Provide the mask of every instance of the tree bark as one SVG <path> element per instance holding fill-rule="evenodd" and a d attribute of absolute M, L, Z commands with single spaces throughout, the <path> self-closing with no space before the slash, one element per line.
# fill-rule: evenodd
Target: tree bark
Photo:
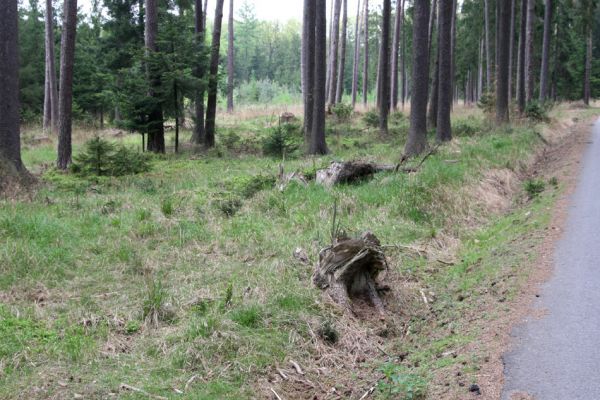
<path fill-rule="evenodd" d="M 227 67 L 228 73 L 227 96 L 227 109 L 228 113 L 232 113 L 234 109 L 233 93 L 234 87 L 234 0 L 230 0 L 229 16 L 228 29 L 228 60 Z"/>
<path fill-rule="evenodd" d="M 508 97 L 510 103 L 513 97 L 513 76 L 514 54 L 514 47 L 515 25 L 515 16 L 516 2 L 519 0 L 510 0 L 511 13 L 510 18 L 510 27 L 509 50 L 508 89 Z"/>
<path fill-rule="evenodd" d="M 304 51 L 303 56 L 304 70 L 303 68 L 304 78 L 304 125 L 305 143 L 309 146 L 311 141 L 313 121 L 314 103 L 315 73 L 315 26 L 316 8 L 315 0 L 304 0 L 303 27 L 303 35 L 302 40 Z"/>
<path fill-rule="evenodd" d="M 202 8 L 204 11 L 202 18 L 202 25 L 204 28 L 204 32 L 206 32 L 207 22 L 208 3 L 208 0 L 204 0 L 204 7 Z"/>
<path fill-rule="evenodd" d="M 526 78 L 526 54 L 527 42 L 526 38 L 527 34 L 527 19 L 528 0 L 521 0 L 521 20 L 519 44 L 517 87 L 517 100 L 519 112 L 524 113 L 526 105 L 526 90 L 525 86 Z"/>
<path fill-rule="evenodd" d="M 413 63 L 411 101 L 411 107 L 410 126 L 408 138 L 405 148 L 405 156 L 408 157 L 422 153 L 427 148 L 427 105 L 429 74 L 429 50 L 428 39 L 430 3 L 429 0 L 415 0 L 414 4 L 413 37 Z"/>
<path fill-rule="evenodd" d="M 332 105 L 336 103 L 336 88 L 338 77 L 339 48 L 340 30 L 340 19 L 342 0 L 334 0 L 334 11 L 332 24 L 331 49 L 331 74 L 329 83 L 327 104 Z"/>
<path fill-rule="evenodd" d="M 381 43 L 381 47 L 379 65 L 380 65 L 379 74 L 380 78 L 379 101 L 380 105 L 379 116 L 379 128 L 382 135 L 388 135 L 388 118 L 390 107 L 390 87 L 388 83 L 389 81 L 390 69 L 390 44 L 391 22 L 391 0 L 384 0 L 383 3 Z"/>
<path fill-rule="evenodd" d="M 437 14 L 437 8 L 438 10 L 437 1 L 439 0 L 433 0 L 430 10 L 429 18 L 428 33 L 428 34 L 429 57 L 431 61 L 431 54 L 433 42 L 433 38 L 434 30 L 436 26 Z"/>
<path fill-rule="evenodd" d="M 72 108 L 73 86 L 73 73 L 75 49 L 75 43 L 77 20 L 77 0 L 65 0 L 63 11 L 64 14 L 61 47 L 59 105 L 59 132 L 58 151 L 57 168 L 61 170 L 66 170 L 72 162 Z"/>
<path fill-rule="evenodd" d="M 195 14 L 194 18 L 195 26 L 195 38 L 197 63 L 194 68 L 194 75 L 196 79 L 205 79 L 205 70 L 203 61 L 199 55 L 203 54 L 205 42 L 205 22 L 206 9 L 203 8 L 202 4 L 202 0 L 195 0 Z M 191 140 L 193 144 L 199 145 L 203 143 L 205 134 L 205 113 L 204 104 L 205 90 L 204 83 L 202 83 L 195 93 L 195 105 L 194 109 L 195 117 L 195 125 Z"/>
<path fill-rule="evenodd" d="M 591 81 L 593 49 L 592 42 L 592 30 L 591 25 L 588 30 L 586 41 L 586 53 L 585 64 L 584 87 L 584 95 L 583 100 L 586 105 L 590 105 L 591 91 Z"/>
<path fill-rule="evenodd" d="M 315 56 L 313 61 L 315 65 L 314 90 L 314 102 L 313 121 L 309 153 L 315 155 L 322 155 L 328 153 L 325 137 L 325 112 L 326 100 L 325 95 L 326 90 L 325 86 L 326 82 L 326 55 L 327 51 L 326 34 L 327 29 L 326 16 L 326 0 L 314 0 L 316 13 L 315 18 Z"/>
<path fill-rule="evenodd" d="M 153 62 L 147 63 L 147 70 L 150 86 L 149 97 L 153 99 L 152 108 L 148 117 L 148 128 L 147 126 L 148 139 L 147 144 L 148 150 L 157 153 L 165 153 L 164 126 L 164 122 L 162 105 L 157 95 L 161 85 L 160 74 Z M 145 5 L 146 10 L 145 19 L 145 44 L 147 56 L 152 57 L 158 50 L 157 40 L 158 34 L 158 7 L 157 0 L 146 0 Z"/>
<path fill-rule="evenodd" d="M 553 7 L 552 0 L 545 0 L 544 23 L 543 43 L 542 52 L 542 59 L 540 79 L 540 88 L 539 99 L 540 103 L 546 102 L 548 95 L 548 83 L 550 51 L 551 34 L 552 26 L 552 15 Z"/>
<path fill-rule="evenodd" d="M 214 147 L 215 143 L 216 117 L 218 86 L 218 75 L 220 48 L 221 31 L 223 15 L 224 0 L 217 0 L 214 23 L 212 40 L 208 92 L 206 122 L 206 130 L 204 144 L 205 148 L 210 148 Z"/>
<path fill-rule="evenodd" d="M 364 18 L 364 52 L 363 75 L 363 85 L 362 89 L 363 93 L 363 103 L 366 107 L 368 103 L 368 87 L 369 54 L 369 0 L 365 0 L 365 6 L 363 18 Z"/>
<path fill-rule="evenodd" d="M 484 73 L 483 68 L 485 52 L 484 38 L 482 37 L 480 41 L 479 57 L 479 61 L 478 72 L 476 92 L 475 101 L 479 101 L 483 93 L 484 77 L 483 79 Z"/>
<path fill-rule="evenodd" d="M 21 159 L 20 134 L 19 76 L 18 13 L 17 0 L 6 0 L 0 8 L 0 88 L 3 92 L 0 96 L 0 158 L 12 164 L 17 171 L 25 170 Z M 7 177 L 0 177 L 0 185 L 3 179 Z"/>
<path fill-rule="evenodd" d="M 485 48 L 486 70 L 486 91 L 490 91 L 492 89 L 491 82 L 491 66 L 490 51 L 489 14 L 489 0 L 484 0 L 484 21 L 485 43 Z"/>
<path fill-rule="evenodd" d="M 451 112 L 453 96 L 452 77 L 452 36 L 453 0 L 440 0 L 438 31 L 439 29 L 438 42 L 438 63 L 439 75 L 438 82 L 439 88 L 438 93 L 437 122 L 437 139 L 440 143 L 452 140 L 451 117 Z"/>
<path fill-rule="evenodd" d="M 509 62 L 510 42 L 509 38 L 510 32 L 511 4 L 507 1 L 499 1 L 498 26 L 498 41 L 497 58 L 498 60 L 496 70 L 496 122 L 498 126 L 509 122 Z"/>
<path fill-rule="evenodd" d="M 403 14 L 403 5 L 400 0 L 396 0 L 396 8 L 394 32 L 392 51 L 391 88 L 391 104 L 393 109 L 397 111 L 399 96 L 399 74 L 398 67 L 400 47 L 400 35 L 402 30 Z"/>
<path fill-rule="evenodd" d="M 525 47 L 526 45 L 525 62 L 525 66 L 524 70 L 525 74 L 525 95 L 526 103 L 530 103 L 533 99 L 534 91 L 534 46 L 535 12 L 535 0 L 528 0 L 527 11 L 526 34 Z"/>
<path fill-rule="evenodd" d="M 340 52 L 338 66 L 338 75 L 336 91 L 336 96 L 335 103 L 338 104 L 342 102 L 344 90 L 345 70 L 346 59 L 347 45 L 347 21 L 348 23 L 347 9 L 348 5 L 347 4 L 348 0 L 343 0 L 342 21 L 342 25 L 340 39 Z"/>
<path fill-rule="evenodd" d="M 402 27 L 401 31 L 402 39 L 402 53 L 401 62 L 402 86 L 402 95 L 401 97 L 402 107 L 403 111 L 408 92 L 407 87 L 406 61 L 406 38 L 404 20 L 405 20 L 405 16 L 404 12 L 405 8 L 405 0 L 402 0 L 402 8 L 403 12 L 402 19 Z"/>
<path fill-rule="evenodd" d="M 56 79 L 55 52 L 54 49 L 54 24 L 52 0 L 46 0 L 45 31 L 45 89 L 44 112 L 44 122 L 43 127 L 46 132 L 52 129 L 52 133 L 57 134 L 58 130 L 58 93 Z"/>
<path fill-rule="evenodd" d="M 456 31 L 457 9 L 458 5 L 457 0 L 453 0 L 452 19 L 451 36 L 452 34 L 451 41 L 451 87 L 455 88 L 455 99 L 453 99 L 453 103 L 458 100 L 458 85 L 455 84 L 456 78 L 456 72 L 455 74 L 456 66 Z"/>
<path fill-rule="evenodd" d="M 354 41 L 355 39 L 354 48 L 353 70 L 352 89 L 352 104 L 353 110 L 356 104 L 358 88 L 358 76 L 360 57 L 360 15 L 361 5 L 360 0 L 358 0 L 356 19 L 355 26 L 355 30 Z"/>

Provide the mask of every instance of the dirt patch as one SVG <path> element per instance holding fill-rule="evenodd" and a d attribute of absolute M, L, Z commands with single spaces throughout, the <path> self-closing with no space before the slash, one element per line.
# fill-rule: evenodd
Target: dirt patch
<path fill-rule="evenodd" d="M 528 266 L 531 272 L 514 301 L 505 304 L 510 311 L 484 326 L 482 336 L 470 346 L 469 352 L 485 354 L 489 362 L 485 363 L 477 375 L 477 381 L 482 390 L 482 395 L 476 397 L 482 399 L 500 399 L 502 391 L 504 366 L 502 356 L 511 346 L 510 334 L 513 327 L 524 318 L 532 313 L 532 305 L 541 285 L 551 276 L 553 269 L 553 254 L 556 242 L 560 238 L 566 219 L 569 199 L 575 187 L 580 169 L 580 163 L 581 155 L 585 149 L 590 132 L 590 120 L 570 126 L 565 133 L 560 134 L 564 138 L 556 145 L 546 147 L 532 168 L 532 175 L 547 178 L 555 177 L 566 185 L 558 200 L 552 213 L 551 225 L 542 231 L 533 234 L 543 238 L 542 243 L 538 246 L 530 250 L 539 256 Z M 533 399 L 529 395 L 522 393 L 513 398 L 517 400 Z"/>

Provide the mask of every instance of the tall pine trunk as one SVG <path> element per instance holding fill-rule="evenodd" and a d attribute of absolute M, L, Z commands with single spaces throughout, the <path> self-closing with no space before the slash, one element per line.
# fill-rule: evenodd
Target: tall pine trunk
<path fill-rule="evenodd" d="M 9 163 L 18 171 L 24 171 L 24 167 L 21 159 L 20 134 L 19 76 L 18 15 L 17 0 L 4 0 L 0 10 L 0 128 L 0 159 Z M 3 176 L 0 179 L 0 190 L 4 180 L 7 177 Z"/>
<path fill-rule="evenodd" d="M 457 14 L 457 9 L 458 5 L 457 0 L 453 0 L 452 16 L 451 39 L 451 87 L 455 89 L 455 94 L 453 99 L 453 103 L 458 100 L 458 85 L 455 83 L 456 79 L 456 72 L 455 74 L 456 66 L 456 34 L 457 26 L 456 28 Z"/>
<path fill-rule="evenodd" d="M 327 89 L 327 94 L 328 98 L 327 101 L 329 105 L 335 104 L 336 100 L 336 88 L 338 77 L 339 48 L 340 28 L 340 19 L 342 0 L 334 0 L 333 19 L 331 33 L 331 47 L 330 49 L 331 59 L 330 63 L 331 67 L 331 72 L 329 82 L 329 86 Z"/>
<path fill-rule="evenodd" d="M 326 0 L 315 0 L 315 56 L 312 62 L 315 64 L 314 73 L 314 106 L 311 137 L 309 149 L 309 153 L 315 155 L 321 155 L 328 153 L 325 137 L 325 125 L 326 87 L 325 89 L 327 71 L 326 58 L 327 49 L 326 34 L 327 29 L 326 16 Z"/>
<path fill-rule="evenodd" d="M 452 77 L 452 38 L 453 0 L 440 0 L 438 31 L 439 29 L 438 42 L 438 68 L 439 72 L 438 85 L 437 129 L 437 140 L 440 142 L 450 141 L 452 139 L 451 118 L 451 112 L 453 96 Z"/>
<path fill-rule="evenodd" d="M 379 87 L 379 96 L 378 96 L 380 105 L 379 116 L 379 128 L 382 135 L 388 135 L 388 118 L 390 107 L 390 87 L 388 83 L 389 81 L 390 69 L 390 44 L 391 22 L 391 0 L 384 0 L 383 2 L 381 42 L 380 45 L 381 47 L 379 65 L 379 77 L 380 82 Z"/>
<path fill-rule="evenodd" d="M 524 70 L 525 76 L 525 97 L 526 103 L 530 103 L 533 99 L 534 91 L 534 53 L 535 7 L 535 0 L 528 0 L 527 9 L 526 34 L 525 39 L 526 52 L 525 53 L 525 66 Z"/>
<path fill-rule="evenodd" d="M 400 37 L 402 29 L 403 15 L 403 10 L 401 0 L 396 0 L 396 9 L 394 31 L 392 50 L 391 77 L 391 104 L 393 109 L 397 111 L 399 96 L 399 73 L 398 69 L 400 46 Z"/>
<path fill-rule="evenodd" d="M 403 11 L 402 20 L 402 28 L 401 32 L 402 40 L 402 47 L 401 68 L 400 66 L 402 77 L 402 94 L 401 96 L 402 107 L 403 111 L 408 92 L 407 87 L 406 59 L 406 44 L 405 23 L 404 25 L 405 16 L 404 12 L 405 8 L 405 0 L 402 0 L 402 4 L 401 6 Z"/>
<path fill-rule="evenodd" d="M 345 70 L 347 47 L 347 26 L 348 20 L 347 9 L 348 5 L 347 4 L 348 0 L 343 0 L 342 17 L 342 25 L 340 39 L 340 53 L 338 63 L 338 76 L 336 88 L 336 96 L 335 103 L 338 104 L 342 102 L 344 91 L 345 74 Z"/>
<path fill-rule="evenodd" d="M 77 0 L 65 0 L 63 11 L 64 15 L 61 46 L 60 69 L 59 110 L 59 132 L 58 151 L 57 168 L 61 170 L 66 170 L 72 162 L 72 108 L 73 86 L 73 73 L 75 49 L 75 42 L 77 22 Z"/>
<path fill-rule="evenodd" d="M 363 104 L 366 106 L 368 103 L 368 92 L 369 84 L 368 86 L 369 56 L 369 0 L 365 0 L 365 6 L 363 18 L 364 18 L 364 45 L 363 80 L 362 90 L 363 94 Z"/>
<path fill-rule="evenodd" d="M 312 132 L 314 107 L 315 69 L 315 24 L 316 8 L 315 0 L 304 0 L 302 46 L 304 50 L 302 55 L 303 59 L 302 61 L 304 65 L 303 71 L 304 101 L 304 127 L 305 141 L 308 147 L 310 144 Z"/>
<path fill-rule="evenodd" d="M 360 0 L 358 0 L 355 28 L 354 41 L 355 39 L 354 48 L 353 68 L 352 83 L 352 104 L 353 110 L 356 104 L 358 88 L 358 77 L 360 57 L 360 13 L 361 5 Z"/>
<path fill-rule="evenodd" d="M 592 43 L 592 29 L 589 25 L 588 29 L 586 41 L 586 51 L 585 64 L 584 83 L 584 87 L 583 94 L 584 92 L 583 100 L 586 105 L 590 105 L 591 91 L 591 81 L 593 48 Z"/>
<path fill-rule="evenodd" d="M 234 0 L 230 0 L 229 14 L 228 31 L 228 52 L 227 71 L 228 75 L 227 92 L 227 112 L 232 113 L 234 109 L 233 90 L 234 92 Z"/>
<path fill-rule="evenodd" d="M 517 85 L 517 97 L 518 109 L 521 114 L 524 113 L 526 105 L 526 90 L 525 86 L 526 78 L 526 56 L 527 16 L 528 0 L 521 0 L 521 15 L 519 45 Z"/>
<path fill-rule="evenodd" d="M 214 23 L 211 50 L 211 54 L 209 78 L 206 120 L 206 130 L 204 144 L 205 148 L 212 148 L 215 144 L 216 118 L 218 87 L 218 76 L 220 44 L 223 13 L 224 0 L 217 0 Z"/>
<path fill-rule="evenodd" d="M 511 13 L 510 18 L 509 56 L 508 83 L 508 97 L 510 103 L 513 97 L 513 76 L 514 54 L 514 47 L 515 25 L 515 17 L 516 2 L 519 0 L 510 0 Z"/>
<path fill-rule="evenodd" d="M 46 132 L 50 130 L 55 134 L 58 132 L 58 96 L 55 60 L 54 39 L 54 24 L 52 0 L 46 0 L 45 31 L 45 91 L 43 127 Z"/>
<path fill-rule="evenodd" d="M 161 85 L 160 73 L 152 59 L 147 64 L 147 72 L 150 85 L 149 97 L 152 98 L 152 108 L 149 114 L 147 131 L 148 135 L 148 140 L 147 144 L 148 150 L 157 153 L 165 153 L 164 126 L 164 121 L 162 105 L 158 95 Z M 158 7 L 157 0 L 146 0 L 145 29 L 145 43 L 147 56 L 151 58 L 158 50 L 157 40 L 158 36 Z"/>
<path fill-rule="evenodd" d="M 539 99 L 541 103 L 545 102 L 548 97 L 549 79 L 548 81 L 549 70 L 550 48 L 552 25 L 552 17 L 553 5 L 552 0 L 545 0 L 544 25 L 542 55 L 542 59 L 540 79 L 540 88 Z"/>
<path fill-rule="evenodd" d="M 502 1 L 498 3 L 499 7 L 498 18 L 498 40 L 496 76 L 496 120 L 497 126 L 509 122 L 509 62 L 510 42 L 509 38 L 510 32 L 511 4 L 507 1 Z"/>
<path fill-rule="evenodd" d="M 194 75 L 196 79 L 205 79 L 205 70 L 204 61 L 200 56 L 204 54 L 205 36 L 205 22 L 206 9 L 203 9 L 202 0 L 195 0 L 195 14 L 194 18 L 195 28 L 196 60 L 196 64 L 194 68 Z M 204 106 L 205 90 L 205 85 L 203 81 L 195 92 L 195 106 L 194 110 L 195 118 L 195 126 L 191 141 L 194 144 L 199 145 L 203 143 L 205 134 L 205 110 Z"/>
<path fill-rule="evenodd" d="M 410 126 L 408 138 L 405 148 L 405 157 L 408 157 L 420 154 L 427 148 L 427 105 L 429 74 L 429 47 L 428 40 L 430 3 L 429 0 L 414 0 L 413 35 L 412 76 L 411 105 Z"/>
<path fill-rule="evenodd" d="M 484 0 L 484 22 L 485 44 L 485 51 L 486 73 L 486 91 L 492 91 L 491 80 L 491 62 L 490 49 L 490 45 L 489 14 L 489 0 Z"/>

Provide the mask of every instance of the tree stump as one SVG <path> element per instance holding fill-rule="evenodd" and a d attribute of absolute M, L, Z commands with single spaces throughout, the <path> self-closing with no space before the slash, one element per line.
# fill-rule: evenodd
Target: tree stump
<path fill-rule="evenodd" d="M 395 171 L 398 167 L 394 165 L 381 165 L 369 162 L 355 161 L 351 161 L 347 162 L 333 162 L 328 168 L 316 171 L 316 182 L 325 186 L 333 186 L 337 184 L 352 183 L 364 179 L 370 178 L 376 173 L 386 171 Z"/>
<path fill-rule="evenodd" d="M 319 261 L 313 276 L 313 281 L 316 286 L 329 292 L 334 301 L 342 306 L 346 312 L 354 315 L 351 298 L 364 297 L 368 299 L 378 312 L 381 319 L 385 319 L 385 309 L 377 291 L 376 280 L 379 273 L 387 267 L 387 262 L 379 241 L 375 235 L 369 232 L 364 232 L 359 239 L 338 238 L 332 246 L 322 249 L 319 255 Z"/>

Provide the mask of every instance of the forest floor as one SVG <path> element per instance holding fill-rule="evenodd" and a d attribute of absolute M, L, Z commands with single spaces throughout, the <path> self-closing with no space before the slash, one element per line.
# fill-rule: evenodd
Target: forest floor
<path fill-rule="evenodd" d="M 493 398 L 499 380 L 498 365 L 505 329 L 535 270 L 532 265 L 552 219 L 552 207 L 571 185 L 568 177 L 544 161 L 558 143 L 565 143 L 599 109 L 562 105 L 552 110 L 550 124 L 517 123 L 496 131 L 477 109 L 457 107 L 453 118 L 456 140 L 433 153 L 414 174 L 383 172 L 368 181 L 327 189 L 312 182 L 277 189 L 275 181 L 282 159 L 261 156 L 262 141 L 277 124 L 279 110 L 245 110 L 221 120 L 217 148 L 204 155 L 190 152 L 153 157 L 151 172 L 122 178 L 84 178 L 54 171 L 55 138 L 45 138 L 35 129 L 24 129 L 24 162 L 41 182 L 29 196 L 1 201 L 0 211 L 0 398 L 62 399 L 83 398 L 131 398 L 220 399 L 265 398 L 300 399 L 429 398 L 467 399 L 476 395 L 475 383 L 486 397 Z M 350 319 L 312 284 L 311 276 L 319 250 L 330 243 L 335 202 L 342 229 L 353 235 L 370 229 L 384 243 L 390 268 L 379 278 L 392 289 L 383 297 L 389 317 L 383 322 L 363 306 L 360 319 Z M 395 113 L 388 138 L 379 136 L 360 114 L 345 122 L 328 121 L 329 157 L 309 158 L 288 154 L 284 170 L 310 174 L 334 160 L 366 159 L 384 163 L 398 163 L 408 129 L 407 118 Z M 139 146 L 140 136 L 81 128 L 75 132 L 75 155 L 84 141 L 98 134 L 111 140 Z M 310 260 L 305 264 L 292 255 L 299 246 Z"/>

